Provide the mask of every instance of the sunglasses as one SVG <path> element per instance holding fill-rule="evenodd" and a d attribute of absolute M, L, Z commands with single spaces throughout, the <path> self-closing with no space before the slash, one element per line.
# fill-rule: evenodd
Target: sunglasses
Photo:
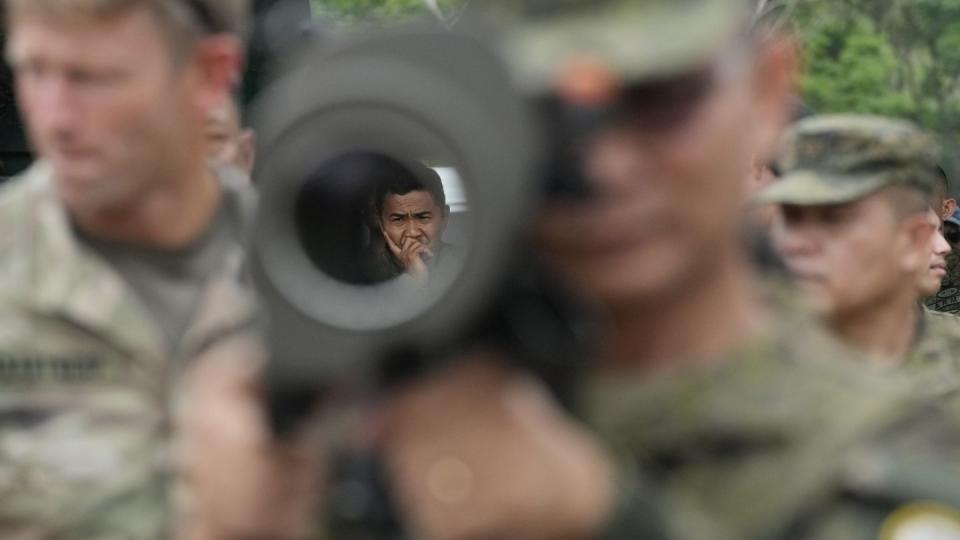
<path fill-rule="evenodd" d="M 748 65 L 746 53 L 739 48 L 729 52 L 709 65 L 674 77 L 631 85 L 623 90 L 620 102 L 619 109 L 624 120 L 647 131 L 666 131 L 688 124 L 712 94 L 725 83 L 736 77 L 743 76 Z"/>
<path fill-rule="evenodd" d="M 623 92 L 620 107 L 621 117 L 625 121 L 649 131 L 660 131 L 688 123 L 708 97 L 716 85 L 713 70 L 703 70 L 698 72 L 660 81 L 631 86 Z"/>
<path fill-rule="evenodd" d="M 960 241 L 960 231 L 955 229 L 950 230 L 945 230 L 943 233 L 945 239 L 952 245 L 957 245 Z"/>

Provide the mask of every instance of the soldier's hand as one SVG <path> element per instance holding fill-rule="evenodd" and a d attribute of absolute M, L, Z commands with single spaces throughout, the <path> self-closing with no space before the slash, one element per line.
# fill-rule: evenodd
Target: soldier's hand
<path fill-rule="evenodd" d="M 179 431 L 181 442 L 179 456 L 187 503 L 186 514 L 181 521 L 179 538 L 183 540 L 219 540 L 253 538 L 285 539 L 305 537 L 316 521 L 323 464 L 321 458 L 323 445 L 317 430 L 308 430 L 289 440 L 278 442 L 272 436 L 265 419 L 262 388 L 256 362 L 263 354 L 256 341 L 238 339 L 200 360 L 188 375 L 183 411 L 180 415 Z"/>
<path fill-rule="evenodd" d="M 422 242 L 418 239 L 413 237 L 405 237 L 399 246 L 395 243 L 384 233 L 388 245 L 391 251 L 406 273 L 418 281 L 424 281 L 428 278 L 429 272 L 427 264 L 435 256 L 430 249 Z"/>
<path fill-rule="evenodd" d="M 421 381 L 386 404 L 381 442 L 395 495 L 403 511 L 421 537 L 433 540 L 453 540 L 482 538 L 541 539 L 566 539 L 589 538 L 599 529 L 614 505 L 613 471 L 607 457 L 590 436 L 562 413 L 537 382 L 487 358 L 478 358 Z"/>

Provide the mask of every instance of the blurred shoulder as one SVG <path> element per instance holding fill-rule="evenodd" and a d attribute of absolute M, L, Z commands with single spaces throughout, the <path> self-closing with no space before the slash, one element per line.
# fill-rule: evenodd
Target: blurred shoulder
<path fill-rule="evenodd" d="M 39 203 L 56 203 L 55 192 L 52 182 L 52 171 L 48 164 L 42 162 L 38 162 L 19 175 L 8 180 L 0 186 L 0 232 L 10 227 L 18 221 L 28 220 Z"/>

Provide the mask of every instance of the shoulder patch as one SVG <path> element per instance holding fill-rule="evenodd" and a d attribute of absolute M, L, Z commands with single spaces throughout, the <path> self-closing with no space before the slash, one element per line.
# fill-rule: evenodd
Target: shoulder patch
<path fill-rule="evenodd" d="M 914 502 L 897 509 L 883 523 L 878 540 L 960 540 L 960 510 L 949 506 L 933 502 Z"/>
<path fill-rule="evenodd" d="M 0 386 L 9 385 L 35 384 L 47 382 L 84 384 L 102 380 L 106 375 L 105 363 L 97 356 L 84 354 L 59 356 L 36 354 L 23 354 L 19 355 L 0 352 Z"/>

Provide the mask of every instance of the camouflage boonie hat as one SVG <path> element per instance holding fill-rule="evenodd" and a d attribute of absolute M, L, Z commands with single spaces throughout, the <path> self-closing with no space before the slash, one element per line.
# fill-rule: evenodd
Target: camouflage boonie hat
<path fill-rule="evenodd" d="M 797 123 L 786 135 L 782 154 L 776 165 L 783 176 L 758 196 L 756 204 L 822 205 L 846 203 L 860 199 L 891 185 L 904 185 L 932 194 L 942 179 L 939 171 L 940 145 L 928 134 L 910 122 L 889 118 L 855 115 L 831 115 L 811 118 Z"/>
<path fill-rule="evenodd" d="M 678 74 L 709 61 L 737 32 L 748 29 L 757 6 L 756 0 L 498 0 L 486 3 L 485 9 L 507 17 L 505 56 L 512 65 L 519 84 L 527 90 L 540 91 L 550 87 L 569 60 L 591 60 L 604 65 L 627 81 L 649 80 Z"/>

